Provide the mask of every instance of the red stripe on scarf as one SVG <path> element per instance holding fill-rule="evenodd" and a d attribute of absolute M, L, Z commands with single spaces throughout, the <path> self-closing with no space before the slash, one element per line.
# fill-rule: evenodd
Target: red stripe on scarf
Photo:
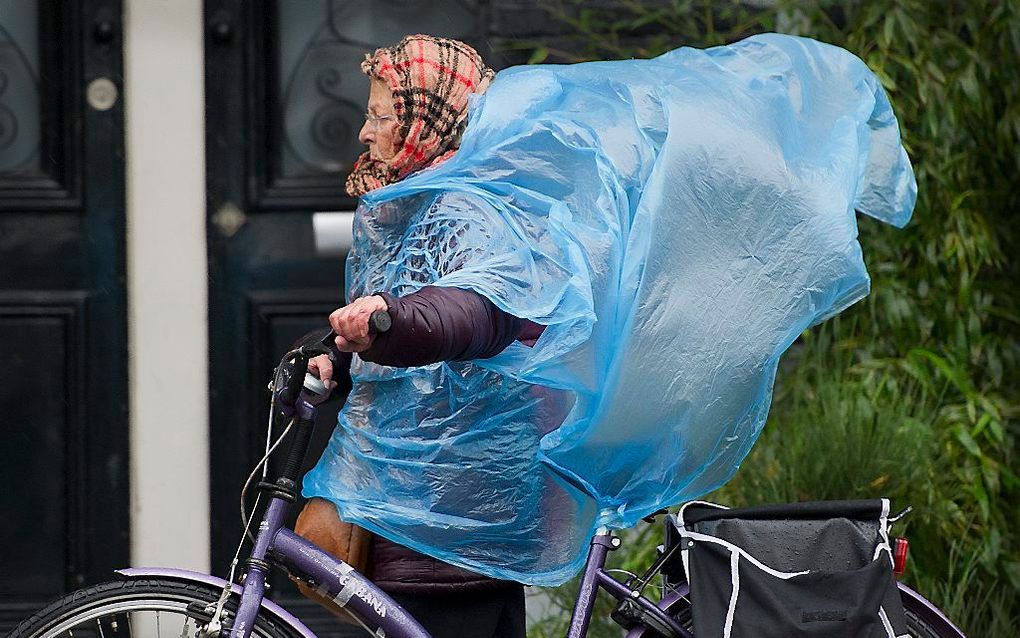
<path fill-rule="evenodd" d="M 418 119 L 412 126 L 408 134 L 402 150 L 402 155 L 411 155 L 415 161 L 422 161 L 425 157 L 425 153 L 422 148 L 413 144 L 410 140 L 419 140 L 421 132 L 424 127 L 424 122 Z"/>
<path fill-rule="evenodd" d="M 424 64 L 419 65 L 419 86 L 423 87 L 427 87 L 427 82 Z M 424 44 L 422 40 L 418 40 L 419 58 L 420 59 L 424 60 Z M 422 109 L 423 113 L 427 104 L 427 97 L 423 92 L 420 97 Z"/>

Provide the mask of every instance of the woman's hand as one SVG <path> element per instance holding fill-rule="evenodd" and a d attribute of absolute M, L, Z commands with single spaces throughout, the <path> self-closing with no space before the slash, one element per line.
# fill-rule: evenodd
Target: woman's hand
<path fill-rule="evenodd" d="M 339 350 L 343 352 L 361 352 L 369 348 L 375 337 L 369 334 L 369 319 L 372 313 L 380 310 L 384 311 L 388 309 L 385 299 L 377 295 L 360 298 L 350 304 L 331 313 L 329 320 L 331 326 L 337 335 L 336 344 Z"/>
<path fill-rule="evenodd" d="M 328 391 L 332 391 L 336 386 L 337 382 L 332 380 L 333 370 L 333 363 L 329 355 L 320 355 L 309 360 L 308 365 L 308 372 L 316 376 L 321 380 Z"/>

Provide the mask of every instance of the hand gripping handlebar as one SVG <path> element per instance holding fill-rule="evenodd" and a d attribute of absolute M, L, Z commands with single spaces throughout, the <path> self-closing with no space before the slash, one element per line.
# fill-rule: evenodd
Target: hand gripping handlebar
<path fill-rule="evenodd" d="M 290 414 L 297 412 L 294 436 L 281 476 L 281 495 L 292 491 L 311 440 L 313 425 L 312 415 L 315 407 L 324 400 L 327 393 L 321 381 L 307 374 L 308 361 L 312 357 L 330 353 L 330 347 L 336 335 L 331 329 L 312 336 L 306 343 L 290 353 L 284 359 L 293 357 L 293 369 L 284 390 L 279 394 L 279 401 Z M 392 319 L 387 311 L 376 311 L 369 317 L 369 334 L 379 334 L 387 332 L 392 327 Z"/>
<path fill-rule="evenodd" d="M 315 333 L 300 347 L 288 354 L 288 358 L 293 357 L 294 363 L 294 368 L 285 388 L 279 398 L 281 403 L 287 406 L 293 406 L 303 388 L 321 395 L 326 389 L 317 379 L 306 377 L 308 360 L 317 356 L 330 354 L 330 347 L 336 338 L 336 334 L 331 328 L 319 333 Z M 386 311 L 381 310 L 373 312 L 368 321 L 369 335 L 375 335 L 385 333 L 392 327 L 392 320 L 390 314 Z"/>

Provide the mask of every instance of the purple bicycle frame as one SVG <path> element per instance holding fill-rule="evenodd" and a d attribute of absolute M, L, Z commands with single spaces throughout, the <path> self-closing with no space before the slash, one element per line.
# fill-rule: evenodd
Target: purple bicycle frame
<path fill-rule="evenodd" d="M 247 560 L 242 592 L 229 638 L 249 638 L 258 614 L 262 608 L 267 574 L 271 566 L 267 559 L 282 566 L 293 576 L 314 586 L 317 593 L 331 600 L 363 622 L 365 627 L 389 638 L 431 638 L 427 631 L 405 610 L 372 582 L 349 565 L 285 528 L 283 523 L 290 508 L 290 501 L 273 495 L 261 520 L 253 549 Z M 573 613 L 568 638 L 581 638 L 587 634 L 598 588 L 602 588 L 617 599 L 629 599 L 645 613 L 671 629 L 681 638 L 693 637 L 652 602 L 613 578 L 603 569 L 608 552 L 619 546 L 619 539 L 601 529 L 592 540 L 583 576 L 582 587 Z M 293 401 L 281 401 L 284 416 L 296 415 L 307 424 L 313 422 L 316 403 L 302 394 Z M 307 437 L 304 446 L 292 446 L 290 461 L 302 459 L 307 449 Z M 304 361 L 294 374 L 303 376 L 308 355 L 303 347 L 295 361 Z"/>
<path fill-rule="evenodd" d="M 402 607 L 372 582 L 349 565 L 300 537 L 282 524 L 292 504 L 279 496 L 272 496 L 259 527 L 253 550 L 246 562 L 247 569 L 233 626 L 229 632 L 229 638 L 249 638 L 258 614 L 264 607 L 273 612 L 271 605 L 263 606 L 266 577 L 271 566 L 267 559 L 284 567 L 293 576 L 314 586 L 317 592 L 351 613 L 376 635 L 392 638 L 431 638 L 427 631 Z M 620 540 L 603 529 L 593 536 L 582 577 L 581 584 L 566 638 L 586 638 L 598 589 L 602 589 L 617 600 L 627 600 L 643 614 L 643 624 L 653 623 L 681 638 L 694 638 L 669 613 L 674 605 L 684 602 L 687 591 L 684 585 L 656 603 L 644 597 L 639 589 L 632 589 L 611 576 L 604 568 L 608 553 L 620 546 Z M 905 586 L 898 583 L 903 598 L 912 600 L 915 611 L 927 621 L 947 628 L 960 638 L 964 635 L 933 605 Z M 286 416 L 295 412 L 307 422 L 311 422 L 316 405 L 302 399 Z M 641 638 L 647 629 L 638 627 L 628 631 L 627 638 Z M 298 448 L 300 461 L 307 448 L 307 438 L 304 448 Z"/>
<path fill-rule="evenodd" d="M 257 615 L 263 609 L 264 585 L 270 564 L 267 559 L 286 568 L 290 574 L 315 585 L 316 591 L 363 621 L 367 628 L 389 638 L 431 638 L 430 634 L 404 609 L 371 581 L 351 567 L 282 526 L 291 504 L 275 496 L 271 501 L 260 524 L 255 546 L 247 563 L 248 569 L 230 638 L 249 638 Z M 620 546 L 619 539 L 602 530 L 593 537 L 582 576 L 581 585 L 566 638 L 586 638 L 594 608 L 595 599 L 600 587 L 617 600 L 628 599 L 647 615 L 682 638 L 694 638 L 670 614 L 676 604 L 686 604 L 687 587 L 683 584 L 656 604 L 603 570 L 608 553 Z M 897 583 L 901 596 L 922 619 L 959 638 L 965 635 L 938 608 L 904 584 Z M 179 576 L 175 570 L 126 570 L 128 577 L 160 575 Z M 628 630 L 627 638 L 642 638 L 650 631 L 644 626 Z"/>
<path fill-rule="evenodd" d="M 316 591 L 363 621 L 366 627 L 390 638 L 431 638 L 429 633 L 404 609 L 371 581 L 348 565 L 283 526 L 290 504 L 282 499 L 273 497 L 260 524 L 255 546 L 247 563 L 248 568 L 230 638 L 249 638 L 257 615 L 262 610 L 266 576 L 270 565 L 267 558 L 284 567 L 293 575 L 316 586 Z M 594 608 L 595 599 L 600 587 L 617 600 L 629 599 L 643 612 L 682 638 L 694 638 L 670 614 L 674 606 L 682 603 L 687 593 L 686 586 L 681 586 L 656 604 L 612 577 L 604 568 L 608 553 L 620 546 L 619 540 L 606 531 L 601 531 L 593 537 L 581 581 L 581 585 L 566 638 L 584 638 L 587 634 Z M 965 635 L 935 606 L 902 583 L 897 583 L 902 597 L 922 619 L 961 638 Z M 649 630 L 640 626 L 627 632 L 628 638 L 642 638 Z M 128 576 L 158 575 L 161 571 L 129 570 Z"/>
<path fill-rule="evenodd" d="M 273 498 L 266 510 L 250 557 L 240 600 L 230 638 L 248 638 L 262 604 L 266 575 L 270 566 L 267 557 L 284 566 L 292 575 L 315 585 L 316 591 L 363 620 L 372 630 L 383 629 L 384 635 L 395 638 L 431 638 L 413 617 L 391 598 L 348 564 L 335 558 L 320 548 L 298 536 L 283 524 L 291 504 L 279 498 Z"/>
<path fill-rule="evenodd" d="M 260 524 L 254 548 L 248 560 L 244 584 L 230 638 L 249 638 L 257 615 L 262 607 L 267 573 L 270 567 L 267 558 L 287 569 L 290 574 L 315 585 L 316 591 L 362 620 L 369 629 L 383 631 L 388 638 L 430 638 L 430 634 L 404 609 L 371 581 L 348 565 L 282 526 L 291 505 L 282 499 L 273 497 Z M 682 638 L 692 638 L 691 634 L 685 630 L 660 607 L 615 579 L 603 569 L 608 552 L 619 547 L 619 540 L 607 532 L 602 532 L 593 537 L 583 575 L 581 588 L 568 631 L 568 638 L 582 638 L 586 636 L 592 615 L 597 592 L 600 587 L 617 599 L 627 598 Z"/>

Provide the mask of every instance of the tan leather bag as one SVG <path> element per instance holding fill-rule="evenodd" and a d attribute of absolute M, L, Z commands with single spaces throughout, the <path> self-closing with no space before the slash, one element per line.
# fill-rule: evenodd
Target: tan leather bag
<path fill-rule="evenodd" d="M 362 574 L 367 574 L 369 563 L 372 533 L 355 525 L 341 521 L 333 503 L 324 499 L 314 498 L 308 501 L 297 518 L 294 532 L 337 558 L 345 562 Z M 331 599 L 321 596 L 305 584 L 293 579 L 302 594 L 345 620 L 350 618 Z"/>

